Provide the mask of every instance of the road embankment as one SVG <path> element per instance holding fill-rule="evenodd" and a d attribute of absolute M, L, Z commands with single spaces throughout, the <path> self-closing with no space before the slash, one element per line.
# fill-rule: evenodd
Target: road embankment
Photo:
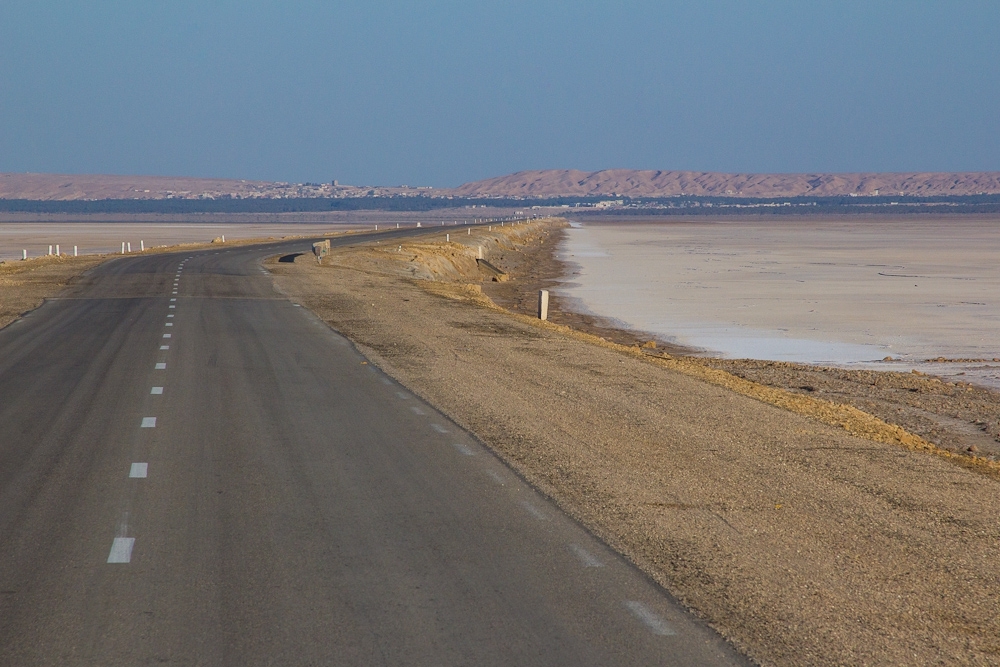
<path fill-rule="evenodd" d="M 991 663 L 1000 659 L 1000 574 L 995 565 L 1000 526 L 1000 480 L 973 465 L 957 465 L 924 439 L 857 409 L 860 427 L 770 399 L 758 387 L 820 406 L 836 404 L 759 383 L 698 362 L 627 346 L 503 309 L 484 295 L 499 284 L 475 262 L 480 246 L 490 262 L 502 269 L 559 233 L 557 221 L 489 231 L 443 229 L 438 237 L 334 250 L 321 267 L 309 256 L 268 264 L 280 288 L 354 341 L 377 364 L 475 434 L 520 473 L 761 663 L 780 665 Z M 531 290 L 524 291 L 521 308 L 529 308 Z"/>

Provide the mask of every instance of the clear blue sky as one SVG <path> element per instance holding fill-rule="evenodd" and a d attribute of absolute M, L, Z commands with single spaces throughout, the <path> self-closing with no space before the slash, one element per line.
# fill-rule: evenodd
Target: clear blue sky
<path fill-rule="evenodd" d="M 259 0 L 1 0 L 0 5 L 0 171 L 189 175 L 366 184 L 446 186 L 529 168 L 635 168 L 765 172 L 836 171 L 1000 170 L 1000 1 L 895 2 L 590 0 L 333 1 Z"/>

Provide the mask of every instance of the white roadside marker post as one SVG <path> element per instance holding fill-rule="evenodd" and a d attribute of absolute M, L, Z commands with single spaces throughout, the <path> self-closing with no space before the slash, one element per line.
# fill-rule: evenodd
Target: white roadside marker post
<path fill-rule="evenodd" d="M 78 256 L 78 246 L 74 245 L 73 248 L 73 256 L 76 257 Z"/>
<path fill-rule="evenodd" d="M 450 234 L 446 234 L 446 242 L 450 242 Z"/>
<path fill-rule="evenodd" d="M 121 247 L 121 254 L 125 255 L 125 242 L 122 242 Z"/>
<path fill-rule="evenodd" d="M 53 253 L 53 249 L 52 245 L 49 245 L 48 248 L 48 253 L 47 253 L 50 257 Z"/>
<path fill-rule="evenodd" d="M 27 258 L 27 253 L 26 249 L 23 249 L 22 252 L 22 260 L 26 260 Z"/>
<path fill-rule="evenodd" d="M 483 260 L 483 255 L 482 246 L 478 246 L 478 254 L 477 258 L 481 260 L 482 258 Z"/>
<path fill-rule="evenodd" d="M 539 290 L 538 313 L 539 320 L 547 320 L 549 300 L 549 294 L 548 290 Z"/>
<path fill-rule="evenodd" d="M 55 247 L 55 255 L 57 256 L 61 256 L 59 243 Z"/>
<path fill-rule="evenodd" d="M 144 252 L 144 241 L 142 240 L 140 240 L 140 252 Z"/>
<path fill-rule="evenodd" d="M 131 253 L 131 245 L 129 241 L 127 244 L 127 249 L 128 253 Z"/>

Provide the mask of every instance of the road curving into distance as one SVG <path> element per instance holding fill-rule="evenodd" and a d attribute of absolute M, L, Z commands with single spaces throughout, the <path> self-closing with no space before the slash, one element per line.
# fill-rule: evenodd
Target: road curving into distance
<path fill-rule="evenodd" d="M 0 665 L 133 665 L 159 663 L 194 665 L 727 665 L 747 662 L 651 582 L 528 486 L 470 435 L 368 363 L 347 340 L 275 291 L 261 260 L 279 253 L 309 252 L 310 242 L 296 241 L 185 253 L 131 256 L 104 263 L 70 289 L 0 332 Z M 376 237 L 356 236 L 333 239 L 334 246 Z M 433 231 L 424 229 L 378 235 L 380 239 Z"/>

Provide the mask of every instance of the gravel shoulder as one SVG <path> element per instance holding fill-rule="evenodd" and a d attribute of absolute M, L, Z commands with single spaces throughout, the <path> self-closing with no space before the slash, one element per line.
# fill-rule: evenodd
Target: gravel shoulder
<path fill-rule="evenodd" d="M 517 275 L 515 265 L 556 239 L 558 223 L 539 223 L 489 232 L 477 230 L 450 243 L 436 238 L 334 250 L 321 267 L 309 256 L 267 263 L 280 289 L 356 342 L 375 363 L 472 432 L 543 492 L 693 609 L 749 655 L 764 664 L 801 665 L 936 663 L 995 664 L 1000 660 L 1000 577 L 996 566 L 1000 484 L 986 456 L 960 456 L 888 419 L 879 419 L 847 401 L 832 402 L 816 396 L 840 393 L 865 401 L 860 378 L 801 379 L 796 368 L 752 373 L 752 363 L 725 368 L 715 362 L 678 356 L 678 350 L 642 348 L 636 333 L 602 329 L 595 335 L 556 323 L 543 323 L 513 311 L 533 308 L 532 293 L 544 276 Z M 513 279 L 495 283 L 474 259 L 478 248 Z M 914 376 L 906 381 L 931 383 L 940 396 L 960 391 Z M 499 308 L 483 292 L 504 303 L 503 289 L 513 309 Z"/>

